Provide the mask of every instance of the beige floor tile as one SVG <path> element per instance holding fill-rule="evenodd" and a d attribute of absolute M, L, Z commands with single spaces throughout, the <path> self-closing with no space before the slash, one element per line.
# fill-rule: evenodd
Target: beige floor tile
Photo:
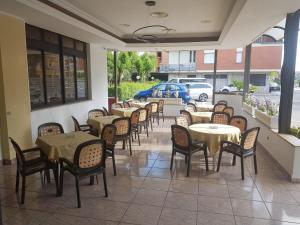
<path fill-rule="evenodd" d="M 260 191 L 261 195 L 264 200 L 264 201 L 269 202 L 285 203 L 294 204 L 292 203 L 297 203 L 294 196 L 288 191 L 270 190 L 262 190 L 264 191 Z"/>
<path fill-rule="evenodd" d="M 259 192 L 258 191 L 256 187 L 246 186 L 228 185 L 229 192 L 230 198 L 238 199 L 253 200 L 262 201 L 262 199 Z"/>
<path fill-rule="evenodd" d="M 199 195 L 207 196 L 218 197 L 225 198 L 229 198 L 228 188 L 227 185 L 221 185 L 217 184 L 205 183 L 206 184 L 199 183 Z"/>
<path fill-rule="evenodd" d="M 138 190 L 139 189 L 134 188 L 130 188 L 121 186 L 112 186 L 108 188 L 108 195 L 107 199 L 110 200 L 114 201 L 127 202 L 132 202 Z"/>
<path fill-rule="evenodd" d="M 146 178 L 145 178 L 144 182 L 141 187 L 141 188 L 148 189 L 156 190 L 167 191 L 169 190 L 169 185 L 170 187 L 171 180 L 167 179 L 156 178 L 148 177 Z"/>
<path fill-rule="evenodd" d="M 157 206 L 163 206 L 165 199 L 167 195 L 167 192 L 163 191 L 152 190 L 146 189 L 140 189 L 135 197 L 134 201 L 133 202 L 137 204 L 141 204 Z"/>
<path fill-rule="evenodd" d="M 233 215 L 230 199 L 226 198 L 219 198 L 208 196 L 198 196 L 198 211 L 202 211 L 210 213 L 219 213 Z"/>
<path fill-rule="evenodd" d="M 231 225 L 235 225 L 235 220 L 233 216 L 231 215 L 217 214 L 205 212 L 198 212 L 197 221 L 197 225 Z"/>
<path fill-rule="evenodd" d="M 173 192 L 178 192 L 194 194 L 198 194 L 198 182 L 192 181 L 186 181 L 176 180 L 172 180 L 170 186 L 169 190 Z"/>
<path fill-rule="evenodd" d="M 185 210 L 197 211 L 197 195 L 189 194 L 182 193 L 168 192 L 167 199 L 166 197 L 165 207 L 182 209 Z"/>
<path fill-rule="evenodd" d="M 120 186 L 124 186 L 132 188 L 139 188 L 142 184 L 143 183 L 145 178 L 143 177 L 131 176 L 117 175 L 119 176 L 114 176 L 107 179 L 108 185 L 108 186 L 115 185 Z"/>
<path fill-rule="evenodd" d="M 259 218 L 267 219 L 271 219 L 270 215 L 264 203 L 263 202 L 246 200 L 240 200 L 232 199 L 231 201 L 234 214 L 235 215 L 239 216 L 243 216 Z"/>
<path fill-rule="evenodd" d="M 191 225 L 196 225 L 197 216 L 197 212 L 189 211 L 185 210 L 168 208 L 164 208 L 160 217 L 158 225 L 182 225 L 186 224 Z"/>
<path fill-rule="evenodd" d="M 161 213 L 162 208 L 161 207 L 132 204 L 128 209 L 125 214 L 123 218 L 122 217 L 122 222 L 137 224 L 146 225 L 156 225 L 158 221 L 159 217 Z"/>
<path fill-rule="evenodd" d="M 266 203 L 267 207 L 271 215 L 272 219 L 282 221 L 296 223 L 300 223 L 300 206 L 298 205 L 291 204 L 273 203 Z"/>
<path fill-rule="evenodd" d="M 153 168 L 149 171 L 148 177 L 153 177 L 167 179 L 171 179 L 173 174 L 173 171 L 169 170 L 169 169 Z"/>

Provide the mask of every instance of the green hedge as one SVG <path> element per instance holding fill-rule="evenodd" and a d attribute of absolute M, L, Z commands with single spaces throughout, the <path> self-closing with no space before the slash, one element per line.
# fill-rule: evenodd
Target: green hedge
<path fill-rule="evenodd" d="M 125 100 L 132 99 L 137 92 L 142 90 L 146 90 L 150 88 L 158 83 L 157 81 L 150 81 L 148 82 L 122 82 L 118 88 L 118 99 L 123 101 Z M 109 97 L 114 97 L 114 86 L 109 86 L 108 89 L 108 93 Z"/>

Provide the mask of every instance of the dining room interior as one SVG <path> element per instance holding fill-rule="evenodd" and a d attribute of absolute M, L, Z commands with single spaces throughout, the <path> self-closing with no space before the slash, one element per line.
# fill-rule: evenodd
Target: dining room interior
<path fill-rule="evenodd" d="M 0 225 L 56 225 L 60 224 L 93 225 L 208 225 L 285 225 L 300 224 L 300 131 L 295 135 L 292 115 L 293 107 L 300 12 L 300 2 L 296 0 L 184 0 L 147 1 L 141 0 L 120 1 L 116 0 L 0 0 L 0 221 Z M 258 71 L 251 63 L 251 54 L 256 54 L 254 47 L 282 45 L 281 69 L 277 78 L 280 88 L 278 104 L 271 101 L 272 95 L 253 94 L 254 84 L 259 79 L 251 76 Z M 218 85 L 226 69 L 220 68 L 224 61 L 229 60 L 221 52 L 234 48 L 235 61 L 242 73 L 241 88 L 233 91 L 221 91 Z M 178 51 L 178 70 L 168 77 L 178 81 L 159 80 L 160 55 Z M 194 100 L 191 95 L 192 78 L 211 81 L 212 95 L 203 100 L 203 95 Z M 209 76 L 189 75 L 199 59 L 197 51 L 203 51 L 203 61 L 208 60 Z M 138 84 L 145 80 L 150 83 L 129 96 L 121 87 L 121 78 L 128 75 L 127 83 Z M 139 67 L 143 67 L 140 58 L 150 56 L 146 60 L 150 65 L 151 57 L 155 64 L 153 73 L 140 72 Z M 125 64 L 129 67 L 125 58 L 119 57 L 123 51 L 130 58 L 134 71 L 126 74 L 120 65 Z M 180 51 L 188 52 L 189 66 L 181 62 Z M 186 79 L 188 84 L 182 83 L 177 78 Z M 169 63 L 171 70 L 176 67 Z"/>

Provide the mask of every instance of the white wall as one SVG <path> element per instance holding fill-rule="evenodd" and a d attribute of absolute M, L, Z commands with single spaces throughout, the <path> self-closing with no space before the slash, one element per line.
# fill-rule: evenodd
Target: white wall
<path fill-rule="evenodd" d="M 76 117 L 80 123 L 86 123 L 87 118 L 89 110 L 102 107 L 107 107 L 108 101 L 108 95 L 107 70 L 106 51 L 101 45 L 95 44 L 89 44 L 89 71 L 90 77 L 89 84 L 91 92 L 90 94 L 91 100 L 70 104 L 38 110 L 31 112 L 31 120 L 33 143 L 34 143 L 37 137 L 37 129 L 39 125 L 48 122 L 56 122 L 61 123 L 66 133 L 74 130 L 74 126 L 71 117 L 72 116 Z"/>

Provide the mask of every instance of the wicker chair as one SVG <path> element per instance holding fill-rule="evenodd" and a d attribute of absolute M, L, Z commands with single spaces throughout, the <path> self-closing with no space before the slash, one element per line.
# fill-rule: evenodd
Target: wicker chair
<path fill-rule="evenodd" d="M 244 133 L 247 129 L 247 119 L 245 117 L 241 116 L 232 116 L 230 119 L 229 124 L 232 126 L 234 126 L 240 129 L 241 133 Z"/>
<path fill-rule="evenodd" d="M 124 108 L 122 103 L 115 103 L 114 105 L 113 103 L 113 108 Z"/>
<path fill-rule="evenodd" d="M 148 112 L 146 108 L 141 108 L 137 109 L 139 112 L 139 129 L 140 133 L 143 127 L 146 131 L 147 137 L 149 136 L 148 127 L 147 116 Z"/>
<path fill-rule="evenodd" d="M 105 116 L 107 116 L 111 115 L 106 107 L 103 107 L 103 111 L 105 112 Z"/>
<path fill-rule="evenodd" d="M 229 103 L 225 100 L 220 100 L 216 103 L 219 104 L 223 104 L 227 106 L 228 104 Z"/>
<path fill-rule="evenodd" d="M 223 111 L 226 107 L 226 105 L 222 103 L 218 103 L 214 105 L 213 112 L 223 112 Z"/>
<path fill-rule="evenodd" d="M 159 103 L 157 102 L 152 102 L 150 103 L 152 106 L 151 110 L 152 108 L 151 114 L 152 114 L 151 116 L 153 120 L 153 123 L 155 118 L 157 119 L 158 126 L 159 124 Z"/>
<path fill-rule="evenodd" d="M 15 192 L 18 193 L 19 189 L 19 180 L 20 174 L 22 177 L 22 187 L 21 200 L 21 204 L 24 204 L 25 198 L 26 177 L 35 173 L 39 172 L 42 174 L 43 171 L 48 171 L 48 175 L 49 173 L 49 166 L 47 157 L 40 148 L 34 148 L 23 150 L 21 150 L 21 149 L 17 143 L 11 138 L 10 139 L 10 140 L 16 153 L 17 163 L 16 181 Z"/>
<path fill-rule="evenodd" d="M 130 102 L 124 101 L 123 104 L 124 108 L 130 108 L 131 106 Z"/>
<path fill-rule="evenodd" d="M 104 126 L 101 133 L 101 140 L 105 141 L 106 145 L 106 158 L 108 157 L 112 157 L 112 161 L 113 165 L 114 176 L 116 176 L 116 172 L 115 157 L 115 151 L 114 153 L 115 147 L 115 143 L 116 129 L 115 125 L 111 124 L 108 124 Z"/>
<path fill-rule="evenodd" d="M 130 118 L 131 124 L 131 132 L 132 142 L 133 140 L 133 132 L 135 136 L 135 140 L 137 135 L 138 139 L 138 143 L 140 147 L 140 140 L 139 129 L 139 125 L 140 111 L 138 110 L 134 110 L 136 111 L 133 111 Z"/>
<path fill-rule="evenodd" d="M 97 137 L 98 137 L 98 131 L 97 129 L 92 127 L 91 125 L 86 124 L 80 125 L 78 121 L 75 117 L 72 116 L 72 121 L 73 119 L 75 131 L 80 131 L 88 133 Z"/>
<path fill-rule="evenodd" d="M 186 118 L 188 122 L 188 126 L 192 125 L 193 124 L 192 117 L 189 111 L 185 110 L 180 110 L 181 117 L 182 116 L 186 117 Z"/>
<path fill-rule="evenodd" d="M 186 116 L 178 116 L 180 117 L 175 117 L 175 124 L 178 125 L 182 126 L 186 128 L 190 127 L 189 126 L 188 121 Z"/>
<path fill-rule="evenodd" d="M 197 108 L 195 104 L 193 103 L 188 103 L 187 106 L 187 111 L 192 112 L 197 112 Z"/>
<path fill-rule="evenodd" d="M 106 148 L 105 143 L 101 140 L 95 139 L 97 140 L 91 140 L 83 143 L 77 146 L 72 163 L 69 159 L 64 158 L 60 158 L 60 166 L 61 170 L 60 175 L 61 194 L 63 194 L 63 189 L 64 171 L 70 172 L 75 178 L 76 185 L 77 197 L 78 208 L 82 207 L 81 206 L 79 183 L 80 178 L 97 176 L 99 174 L 103 173 L 103 180 L 105 192 L 105 196 L 108 196 L 106 180 L 105 168 Z"/>
<path fill-rule="evenodd" d="M 94 110 L 90 110 L 88 113 L 88 118 L 93 119 L 99 117 L 101 117 L 106 116 L 106 112 L 104 110 L 98 109 L 92 109 Z"/>
<path fill-rule="evenodd" d="M 151 126 L 151 130 L 153 131 L 152 116 L 152 105 L 151 103 L 147 103 L 149 104 L 145 105 L 145 107 L 147 110 L 147 126 L 148 128 L 150 123 Z"/>
<path fill-rule="evenodd" d="M 223 112 L 228 113 L 230 117 L 231 118 L 234 114 L 234 108 L 232 107 L 226 106 L 223 110 Z"/>
<path fill-rule="evenodd" d="M 189 132 L 187 128 L 177 125 L 173 125 L 171 126 L 172 136 L 172 154 L 170 168 L 171 170 L 173 166 L 174 156 L 177 153 L 183 154 L 186 158 L 186 160 L 188 163 L 187 172 L 187 176 L 189 176 L 190 172 L 191 160 L 191 156 L 195 153 L 203 150 L 205 158 L 206 170 L 207 171 L 209 170 L 208 165 L 208 159 L 207 146 L 206 142 L 200 141 L 196 142 L 192 142 L 192 140 Z"/>
<path fill-rule="evenodd" d="M 162 116 L 163 120 L 164 123 L 164 100 L 162 99 L 160 99 L 158 103 L 158 114 L 159 112 Z"/>
<path fill-rule="evenodd" d="M 222 154 L 223 152 L 227 152 L 232 154 L 241 158 L 241 174 L 243 181 L 244 179 L 244 158 L 248 157 L 253 155 L 254 159 L 254 164 L 255 174 L 257 174 L 257 168 L 256 151 L 256 147 L 257 139 L 259 132 L 260 128 L 259 127 L 255 127 L 255 128 L 250 129 L 243 133 L 241 141 L 241 144 L 237 144 L 232 142 L 227 141 L 223 141 L 221 142 L 219 158 L 218 162 L 217 171 L 219 171 L 221 162 Z M 235 161 L 234 160 L 233 165 L 235 165 Z"/>
<path fill-rule="evenodd" d="M 64 133 L 64 130 L 61 124 L 53 122 L 49 122 L 51 123 L 45 123 L 39 126 L 38 129 L 38 136 L 40 137 L 54 135 Z"/>
<path fill-rule="evenodd" d="M 124 117 L 122 118 L 118 118 L 113 120 L 112 124 L 114 124 L 115 125 L 117 130 L 116 133 L 116 142 L 121 141 L 123 142 L 123 149 L 125 149 L 125 142 L 128 141 L 129 141 L 129 145 L 130 155 L 132 155 L 131 139 L 130 135 L 131 133 L 131 123 L 130 118 Z"/>
<path fill-rule="evenodd" d="M 211 123 L 217 124 L 221 124 L 228 125 L 229 123 L 230 118 L 229 114 L 228 114 L 224 112 L 214 112 L 211 117 Z"/>

